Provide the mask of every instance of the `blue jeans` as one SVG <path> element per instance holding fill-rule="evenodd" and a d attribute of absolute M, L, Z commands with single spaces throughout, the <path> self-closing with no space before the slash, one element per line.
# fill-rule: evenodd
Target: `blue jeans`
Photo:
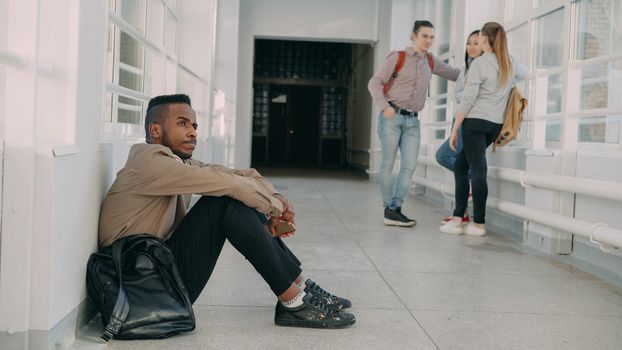
<path fill-rule="evenodd" d="M 408 190 L 412 176 L 414 172 L 419 152 L 420 144 L 420 122 L 418 118 L 412 117 L 406 117 L 400 114 L 396 114 L 392 119 L 385 118 L 381 112 L 378 117 L 378 133 L 381 143 L 381 163 L 379 176 L 380 184 L 384 207 L 392 209 L 402 206 L 404 198 Z M 400 170 L 397 178 L 394 182 L 393 174 L 393 170 L 398 148 L 400 152 Z"/>
<path fill-rule="evenodd" d="M 453 172 L 456 160 L 458 154 L 463 148 L 462 134 L 461 130 L 458 130 L 457 146 L 455 153 L 449 146 L 449 139 L 446 140 L 438 149 L 436 153 L 436 159 L 439 164 L 444 167 Z"/>

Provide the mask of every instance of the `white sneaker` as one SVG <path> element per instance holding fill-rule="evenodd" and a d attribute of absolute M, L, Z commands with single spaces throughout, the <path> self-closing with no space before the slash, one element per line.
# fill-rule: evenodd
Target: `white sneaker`
<path fill-rule="evenodd" d="M 486 235 L 486 229 L 477 227 L 474 223 L 470 223 L 464 227 L 464 233 L 468 235 L 477 236 L 482 236 Z"/>
<path fill-rule="evenodd" d="M 459 222 L 451 220 L 446 223 L 445 224 L 440 226 L 439 229 L 441 232 L 449 234 L 460 235 L 464 233 L 462 222 Z"/>

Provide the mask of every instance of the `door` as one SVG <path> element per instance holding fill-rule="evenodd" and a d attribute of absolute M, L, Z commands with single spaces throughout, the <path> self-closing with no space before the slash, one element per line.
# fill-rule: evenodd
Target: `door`
<path fill-rule="evenodd" d="M 270 90 L 269 112 L 268 149 L 268 164 L 283 164 L 288 162 L 289 158 L 289 145 L 288 128 L 289 124 L 287 106 L 289 98 L 288 87 L 281 85 L 271 85 Z"/>
<path fill-rule="evenodd" d="M 290 88 L 289 119 L 289 147 L 290 163 L 305 164 L 319 164 L 319 124 L 320 108 L 321 88 L 312 86 L 293 86 Z"/>
<path fill-rule="evenodd" d="M 319 124 L 321 87 L 271 85 L 270 94 L 268 144 L 268 164 L 282 164 L 315 165 L 319 163 Z"/>

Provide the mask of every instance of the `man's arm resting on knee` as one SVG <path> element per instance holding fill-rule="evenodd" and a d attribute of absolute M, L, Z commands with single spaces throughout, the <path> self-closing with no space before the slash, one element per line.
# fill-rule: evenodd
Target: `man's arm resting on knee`
<path fill-rule="evenodd" d="M 234 172 L 227 172 L 210 166 L 206 167 L 200 167 L 196 165 L 180 163 L 173 158 L 163 154 L 162 158 L 150 162 L 151 170 L 146 172 L 148 177 L 143 186 L 135 189 L 139 194 L 150 195 L 168 195 L 195 194 L 215 196 L 228 196 L 240 201 L 246 205 L 271 216 L 281 216 L 283 212 L 283 204 L 268 191 L 255 179 L 239 175 Z"/>
<path fill-rule="evenodd" d="M 188 161 L 189 164 L 196 165 L 200 167 L 205 167 L 213 169 L 215 171 L 219 171 L 229 173 L 233 173 L 244 177 L 251 178 L 258 182 L 265 190 L 274 195 L 278 193 L 274 187 L 271 182 L 261 175 L 257 170 L 253 168 L 243 169 L 235 169 L 226 167 L 221 165 L 212 164 L 208 164 L 192 159 Z"/>

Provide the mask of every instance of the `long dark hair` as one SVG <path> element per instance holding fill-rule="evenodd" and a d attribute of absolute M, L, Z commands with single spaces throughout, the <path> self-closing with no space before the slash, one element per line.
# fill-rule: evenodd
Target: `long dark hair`
<path fill-rule="evenodd" d="M 514 70 L 510 60 L 507 43 L 507 36 L 503 26 L 501 24 L 494 22 L 488 22 L 481 28 L 481 33 L 487 37 L 488 42 L 497 58 L 500 67 L 499 86 L 505 85 L 511 75 L 513 75 Z"/>
<path fill-rule="evenodd" d="M 465 49 L 465 54 L 464 58 L 465 64 L 466 67 L 465 72 L 468 72 L 470 65 L 470 64 L 472 60 L 469 59 L 468 50 Z M 470 33 L 468 37 L 467 38 L 467 44 L 472 35 L 479 35 L 480 31 L 479 29 Z"/>

